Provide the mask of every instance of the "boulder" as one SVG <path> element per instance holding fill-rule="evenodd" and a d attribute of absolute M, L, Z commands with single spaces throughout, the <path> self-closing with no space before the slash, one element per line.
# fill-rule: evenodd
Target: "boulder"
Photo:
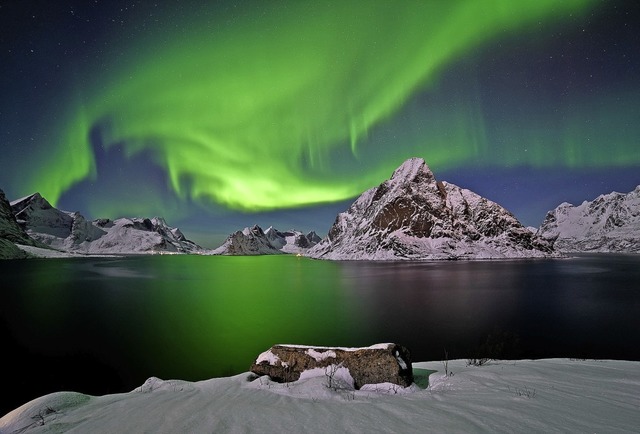
<path fill-rule="evenodd" d="M 282 383 L 286 382 L 297 381 L 303 372 L 317 368 L 326 369 L 326 372 L 331 372 L 331 367 L 341 366 L 347 369 L 354 380 L 354 388 L 359 389 L 366 384 L 393 383 L 406 388 L 413 383 L 412 363 L 410 353 L 408 349 L 400 345 L 392 343 L 385 343 L 361 348 L 318 347 L 295 345 L 275 345 L 263 353 L 259 355 L 251 367 L 251 372 L 261 376 L 266 374 L 274 381 Z"/>

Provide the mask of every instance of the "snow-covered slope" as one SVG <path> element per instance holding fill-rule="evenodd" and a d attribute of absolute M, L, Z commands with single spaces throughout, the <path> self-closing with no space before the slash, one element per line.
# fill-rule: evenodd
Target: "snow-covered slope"
<path fill-rule="evenodd" d="M 282 232 L 270 226 L 265 232 L 258 224 L 250 228 L 245 228 L 241 231 L 237 231 L 231 234 L 220 247 L 215 249 L 210 253 L 218 255 L 258 255 L 281 254 L 285 253 L 292 254 L 299 254 L 303 253 L 320 241 L 320 237 L 313 231 L 305 235 L 302 232 L 294 230 Z"/>
<path fill-rule="evenodd" d="M 199 253 L 203 251 L 201 247 L 185 238 L 179 229 L 168 226 L 163 218 L 122 218 L 114 220 L 102 219 L 88 221 L 79 213 L 59 210 L 52 206 L 40 194 L 36 193 L 24 198 L 11 202 L 11 209 L 17 221 L 31 237 L 53 248 L 64 251 L 91 254 L 119 254 L 173 252 L 178 253 Z"/>
<path fill-rule="evenodd" d="M 412 158 L 403 163 L 393 174 L 391 179 L 363 193 L 347 211 L 338 215 L 326 238 L 308 251 L 307 255 L 315 258 L 345 260 L 447 259 L 476 259 L 546 257 L 553 255 L 552 244 L 536 236 L 526 228 L 509 212 L 499 205 L 470 191 L 448 183 L 437 181 L 422 158 Z"/>
<path fill-rule="evenodd" d="M 72 392 L 57 392 L 30 401 L 0 418 L 0 433 L 128 433 L 132 432 L 165 433 L 413 433 L 626 433 L 637 432 L 640 425 L 640 393 L 640 362 L 603 360 L 579 361 L 550 359 L 494 362 L 481 366 L 467 366 L 464 360 L 448 361 L 448 370 L 455 375 L 446 376 L 441 362 L 422 362 L 412 364 L 417 384 L 404 388 L 387 383 L 356 391 L 336 372 L 330 387 L 324 370 L 291 383 L 277 384 L 265 377 L 256 378 L 247 373 L 231 377 L 192 382 L 149 378 L 143 385 L 128 393 L 93 396 Z"/>
<path fill-rule="evenodd" d="M 570 252 L 621 252 L 640 253 L 640 184 L 632 191 L 626 194 L 615 192 L 598 196 L 594 201 L 585 201 L 577 206 L 565 202 L 549 212 L 538 231 L 538 235 L 553 242 L 556 250 Z"/>

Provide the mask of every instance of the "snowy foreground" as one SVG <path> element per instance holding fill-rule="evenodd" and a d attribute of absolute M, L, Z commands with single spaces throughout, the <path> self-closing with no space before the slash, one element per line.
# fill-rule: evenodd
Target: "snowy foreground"
<path fill-rule="evenodd" d="M 178 380 L 164 381 L 153 377 L 132 392 L 94 397 L 72 392 L 59 392 L 36 399 L 0 418 L 0 433 L 41 433 L 45 432 L 112 433 L 121 432 L 186 433 L 261 432 L 359 433 L 384 432 L 408 433 L 441 432 L 636 432 L 640 426 L 640 362 L 618 361 L 579 361 L 559 359 L 493 362 L 483 366 L 468 366 L 465 360 L 448 361 L 448 371 L 454 374 L 446 377 L 443 362 L 413 363 L 416 384 L 404 389 L 388 384 L 367 387 L 357 391 L 349 387 L 348 375 L 338 372 L 332 377 L 332 388 L 328 387 L 329 377 L 324 372 L 289 384 L 272 383 L 267 377 L 256 378 L 249 373 L 192 383 Z"/>

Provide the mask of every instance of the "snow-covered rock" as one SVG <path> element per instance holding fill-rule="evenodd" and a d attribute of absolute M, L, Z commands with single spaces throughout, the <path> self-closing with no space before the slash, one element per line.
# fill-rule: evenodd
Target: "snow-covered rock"
<path fill-rule="evenodd" d="M 640 424 L 640 393 L 640 361 L 544 359 L 540 360 L 494 361 L 480 367 L 468 365 L 467 360 L 449 360 L 448 369 L 456 375 L 446 375 L 441 361 L 412 363 L 416 383 L 406 388 L 391 384 L 365 385 L 360 390 L 350 389 L 338 370 L 329 388 L 325 375 L 305 376 L 293 383 L 277 383 L 247 372 L 231 377 L 215 378 L 194 382 L 153 377 L 130 392 L 94 396 L 72 391 L 54 392 L 34 399 L 0 417 L 0 433 L 125 433 L 130 432 L 173 433 L 181 432 L 198 433 L 257 432 L 265 434 L 288 432 L 339 433 L 421 433 L 425 432 L 464 433 L 548 433 L 552 432 L 575 433 L 636 433 Z M 6 389 L 5 394 L 16 393 Z"/>
<path fill-rule="evenodd" d="M 554 243 L 554 248 L 559 251 L 570 252 L 619 252 L 640 253 L 640 184 L 632 191 L 626 194 L 615 192 L 598 196 L 594 201 L 585 201 L 577 206 L 565 202 L 553 210 L 548 212 L 538 231 L 538 235 Z"/>
<path fill-rule="evenodd" d="M 271 380 L 282 383 L 297 381 L 305 376 L 309 377 L 318 374 L 326 377 L 331 381 L 338 368 L 345 368 L 351 380 L 350 387 L 359 389 L 368 384 L 390 383 L 404 387 L 409 387 L 414 382 L 410 352 L 404 346 L 392 343 L 386 343 L 360 348 L 320 347 L 311 347 L 303 345 L 274 345 L 270 349 L 259 355 L 251 367 L 251 372 L 261 376 L 268 375 Z"/>
<path fill-rule="evenodd" d="M 164 252 L 181 253 L 200 253 L 205 249 L 186 239 L 179 229 L 169 227 L 163 218 L 132 218 L 86 220 L 80 213 L 63 211 L 54 207 L 38 193 L 11 202 L 11 209 L 18 223 L 25 229 L 27 234 L 36 240 L 55 249 L 67 252 L 94 254 L 160 253 Z"/>
<path fill-rule="evenodd" d="M 285 253 L 290 254 L 302 254 L 321 240 L 319 236 L 313 231 L 305 235 L 299 231 L 293 230 L 282 232 L 270 226 L 265 232 L 258 224 L 250 228 L 245 228 L 241 231 L 237 231 L 231 234 L 219 248 L 212 250 L 212 254 L 223 255 L 260 255 L 281 254 Z"/>
<path fill-rule="evenodd" d="M 281 251 L 271 244 L 265 233 L 257 224 L 250 228 L 246 227 L 241 231 L 237 231 L 229 235 L 223 244 L 211 252 L 213 255 L 262 255 L 281 254 Z"/>
<path fill-rule="evenodd" d="M 380 185 L 365 192 L 355 201 L 347 211 L 338 215 L 326 238 L 308 251 L 307 255 L 315 258 L 341 260 L 455 259 L 483 259 L 545 257 L 554 255 L 551 243 L 538 237 L 525 227 L 509 212 L 499 205 L 470 191 L 448 183 L 437 181 L 422 158 L 412 158 L 403 163 L 393 174 L 391 178 Z"/>
<path fill-rule="evenodd" d="M 314 231 L 312 231 L 306 234 L 296 230 L 291 230 L 282 232 L 270 226 L 268 229 L 264 231 L 266 237 L 273 246 L 284 253 L 288 253 L 295 254 L 304 252 L 322 240 Z"/>

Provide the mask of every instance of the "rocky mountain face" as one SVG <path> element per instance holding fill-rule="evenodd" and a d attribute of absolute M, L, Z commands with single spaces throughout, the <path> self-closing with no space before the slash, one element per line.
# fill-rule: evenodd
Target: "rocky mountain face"
<path fill-rule="evenodd" d="M 302 254 L 321 240 L 319 236 L 313 231 L 305 235 L 302 232 L 293 230 L 281 232 L 271 226 L 264 232 L 260 226 L 256 225 L 250 228 L 245 228 L 241 231 L 237 231 L 230 235 L 221 246 L 213 250 L 211 254 L 222 255 L 249 255 L 288 254 Z"/>
<path fill-rule="evenodd" d="M 362 194 L 347 211 L 338 215 L 326 238 L 308 251 L 307 255 L 315 258 L 345 260 L 460 259 L 481 259 L 546 257 L 554 255 L 551 243 L 537 236 L 524 226 L 509 212 L 499 205 L 470 191 L 448 183 L 437 181 L 423 159 L 413 158 L 403 163 L 393 174 L 390 179 Z"/>
<path fill-rule="evenodd" d="M 548 212 L 538 231 L 538 235 L 554 243 L 554 249 L 565 252 L 619 252 L 640 253 L 640 184 L 632 191 L 626 194 L 615 192 L 598 196 L 594 201 L 585 201 L 577 206 L 565 202 L 553 210 Z"/>
<path fill-rule="evenodd" d="M 29 255 L 17 247 L 16 244 L 34 246 L 41 246 L 37 242 L 30 237 L 19 225 L 12 212 L 10 204 L 7 200 L 3 191 L 0 189 L 0 259 L 15 259 L 28 257 Z"/>
<path fill-rule="evenodd" d="M 35 193 L 24 198 L 11 202 L 11 210 L 18 223 L 30 237 L 52 248 L 66 252 L 93 254 L 118 254 L 171 252 L 176 253 L 199 253 L 205 249 L 186 239 L 179 229 L 168 226 L 163 218 L 132 218 L 86 220 L 80 213 L 58 210 L 39 194 Z"/>
<path fill-rule="evenodd" d="M 270 226 L 264 233 L 272 246 L 284 253 L 294 254 L 303 253 L 321 241 L 321 239 L 314 231 L 304 234 L 302 232 L 294 230 L 286 231 L 282 232 Z"/>

